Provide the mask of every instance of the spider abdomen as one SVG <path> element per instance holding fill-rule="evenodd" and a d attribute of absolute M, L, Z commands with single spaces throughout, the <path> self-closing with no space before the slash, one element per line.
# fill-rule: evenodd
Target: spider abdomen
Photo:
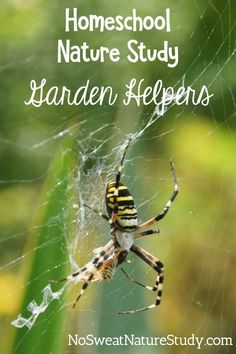
<path fill-rule="evenodd" d="M 117 213 L 116 211 L 117 217 L 115 223 L 119 229 L 127 231 L 132 231 L 136 229 L 137 225 L 137 210 L 135 206 L 133 198 L 126 186 L 119 182 L 118 191 L 118 195 L 116 196 L 117 206 Z M 115 207 L 114 203 L 115 199 L 114 190 L 115 192 L 115 182 L 108 182 L 106 190 L 106 206 L 109 217 L 111 217 Z"/>

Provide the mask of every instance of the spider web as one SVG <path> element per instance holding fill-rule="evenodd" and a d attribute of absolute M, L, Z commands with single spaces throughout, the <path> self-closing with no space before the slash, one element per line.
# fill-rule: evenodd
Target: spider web
<path fill-rule="evenodd" d="M 80 284 L 62 284 L 58 289 L 48 283 L 42 288 L 41 301 L 36 303 L 33 299 L 28 305 L 28 314 L 18 316 L 13 322 L 14 327 L 29 327 L 22 341 L 28 340 L 31 328 L 39 323 L 41 314 L 47 311 L 52 302 L 61 301 L 61 309 L 66 307 L 72 319 L 71 332 L 65 320 L 63 331 L 65 337 L 70 333 L 102 335 L 121 335 L 125 333 L 150 336 L 165 336 L 172 333 L 178 336 L 188 336 L 193 333 L 198 336 L 233 337 L 235 330 L 235 310 L 232 302 L 235 297 L 235 287 L 232 281 L 235 261 L 234 215 L 235 211 L 235 175 L 232 150 L 235 146 L 235 105 L 233 67 L 235 36 L 234 9 L 231 1 L 225 2 L 223 8 L 211 0 L 205 3 L 193 1 L 196 25 L 202 28 L 202 45 L 196 48 L 196 58 L 188 65 L 180 66 L 178 76 L 173 79 L 171 71 L 167 71 L 165 80 L 176 88 L 185 83 L 199 87 L 204 84 L 214 93 L 214 98 L 206 109 L 195 107 L 176 107 L 175 103 L 170 105 L 162 117 L 157 107 L 143 113 L 136 108 L 136 119 L 127 118 L 130 112 L 121 105 L 117 107 L 116 120 L 109 119 L 110 107 L 94 108 L 88 112 L 84 111 L 73 126 L 68 129 L 67 122 L 75 113 L 70 111 L 66 116 L 59 113 L 51 127 L 32 138 L 32 142 L 24 144 L 22 139 L 1 137 L 0 143 L 4 147 L 17 147 L 26 154 L 33 154 L 36 158 L 42 154 L 49 163 L 58 154 L 57 147 L 68 135 L 73 135 L 73 128 L 79 124 L 79 132 L 75 137 L 78 156 L 78 165 L 70 187 L 77 192 L 68 202 L 68 208 L 58 213 L 58 220 L 75 210 L 73 223 L 76 231 L 73 239 L 64 235 L 67 241 L 68 267 L 72 273 L 92 258 L 92 250 L 103 245 L 109 240 L 109 225 L 99 217 L 82 206 L 84 202 L 104 212 L 104 192 L 107 181 L 113 180 L 127 139 L 132 136 L 132 143 L 125 160 L 122 179 L 134 197 L 140 221 L 144 221 L 158 213 L 171 195 L 173 183 L 169 169 L 169 158 L 174 160 L 181 192 L 169 213 L 160 225 L 161 235 L 140 241 L 140 245 L 164 261 L 166 268 L 166 275 L 163 302 L 158 310 L 142 314 L 140 318 L 144 327 L 137 326 L 137 318 L 123 317 L 118 319 L 111 316 L 110 311 L 113 307 L 113 314 L 130 306 L 134 308 L 142 307 L 143 301 L 147 306 L 155 300 L 152 294 L 141 294 L 144 290 L 128 283 L 119 270 L 109 284 L 93 283 L 84 295 L 75 312 L 70 310 Z M 19 266 L 23 266 L 39 246 L 31 246 L 26 250 L 3 258 L 0 272 L 4 275 L 10 272 L 14 273 Z M 6 249 L 24 241 L 31 230 L 43 228 L 42 224 L 28 224 L 23 231 L 17 231 L 17 222 L 13 222 L 11 230 L 1 237 L 1 243 Z M 0 182 L 5 189 L 16 185 L 23 192 L 37 183 L 41 184 L 47 174 L 47 164 L 45 169 L 35 177 L 3 178 Z M 150 286 L 155 278 L 155 273 L 131 255 L 131 264 L 125 268 L 132 276 Z M 179 56 L 183 60 L 190 45 L 196 38 L 198 29 L 193 27 L 181 44 Z M 180 352 L 192 353 L 192 346 L 174 347 L 161 348 L 165 353 Z M 9 67 L 19 69 L 23 63 L 9 62 L 0 68 L 5 74 Z M 210 349 L 217 353 L 230 353 L 234 348 L 215 346 Z M 60 245 L 60 236 L 40 245 L 44 249 L 53 244 Z M 208 52 L 214 44 L 215 38 L 220 32 L 221 38 L 209 59 Z M 207 23 L 207 14 L 209 10 L 216 14 L 212 24 Z M 95 352 L 108 352 L 111 348 L 97 347 Z M 15 288 L 6 295 L 13 302 Z M 156 347 L 146 347 L 147 353 L 156 352 Z M 136 348 L 122 347 L 128 353 L 133 353 Z M 93 352 L 87 347 L 83 347 L 84 353 Z M 54 268 L 60 268 L 64 264 L 57 263 Z M 22 285 L 23 291 L 28 285 L 27 281 Z M 29 120 L 31 127 L 38 124 Z M 65 303 L 60 299 L 66 294 Z M 26 63 L 35 59 L 27 58 Z M 21 343 L 13 352 L 20 348 Z"/>

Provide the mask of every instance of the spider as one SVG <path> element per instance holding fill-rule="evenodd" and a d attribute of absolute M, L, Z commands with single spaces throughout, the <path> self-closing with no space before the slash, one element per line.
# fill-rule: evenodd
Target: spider
<path fill-rule="evenodd" d="M 164 265 L 159 259 L 140 247 L 134 244 L 134 240 L 146 236 L 160 233 L 159 229 L 151 230 L 145 230 L 159 221 L 164 218 L 178 193 L 178 185 L 173 162 L 170 159 L 170 166 L 173 177 L 174 185 L 174 190 L 170 198 L 161 212 L 156 216 L 143 223 L 139 224 L 137 217 L 137 210 L 132 196 L 125 185 L 120 182 L 121 178 L 121 172 L 123 167 L 124 161 L 131 139 L 129 139 L 125 146 L 115 180 L 107 183 L 105 195 L 105 200 L 107 215 L 86 204 L 84 206 L 96 213 L 104 219 L 110 224 L 111 232 L 111 239 L 105 246 L 97 248 L 93 252 L 94 256 L 92 260 L 86 264 L 81 268 L 67 277 L 55 282 L 69 281 L 75 278 L 79 281 L 84 281 L 81 289 L 73 305 L 74 308 L 79 299 L 92 281 L 105 280 L 111 279 L 117 267 L 126 261 L 127 256 L 130 251 L 140 258 L 150 266 L 157 272 L 156 280 L 154 286 L 147 286 L 133 279 L 121 268 L 126 277 L 131 281 L 155 293 L 156 297 L 155 302 L 149 306 L 137 309 L 118 312 L 118 314 L 132 314 L 154 308 L 160 304 L 162 295 L 164 275 Z"/>

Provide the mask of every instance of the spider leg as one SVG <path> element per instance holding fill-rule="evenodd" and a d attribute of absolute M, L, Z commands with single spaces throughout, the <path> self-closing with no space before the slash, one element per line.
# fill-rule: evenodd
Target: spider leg
<path fill-rule="evenodd" d="M 50 284 L 55 283 L 59 283 L 72 280 L 75 277 L 87 270 L 87 268 L 85 265 L 84 267 L 77 271 L 64 278 L 57 280 L 50 280 L 49 282 Z"/>
<path fill-rule="evenodd" d="M 106 215 L 102 213 L 96 209 L 86 204 L 83 204 L 84 206 L 96 213 L 100 216 L 102 217 L 107 221 L 109 221 L 109 217 Z"/>
<path fill-rule="evenodd" d="M 58 283 L 66 281 L 70 281 L 81 274 L 82 275 L 83 273 L 90 272 L 90 273 L 93 271 L 89 271 L 89 268 L 91 268 L 91 265 L 96 267 L 96 265 L 99 264 L 106 259 L 107 259 L 107 254 L 109 254 L 109 255 L 113 252 L 114 248 L 114 244 L 113 240 L 110 240 L 104 247 L 100 247 L 98 252 L 95 253 L 95 256 L 92 261 L 88 263 L 80 269 L 76 271 L 68 276 L 59 280 L 51 280 L 50 283 Z M 96 272 L 96 268 L 94 269 Z"/>
<path fill-rule="evenodd" d="M 86 290 L 90 283 L 94 275 L 92 272 L 85 282 L 82 287 L 78 295 L 73 304 L 72 308 L 74 309 L 81 296 L 82 296 L 85 290 Z"/>
<path fill-rule="evenodd" d="M 160 230 L 158 229 L 154 230 L 147 230 L 142 232 L 135 235 L 134 234 L 134 239 L 136 239 L 140 238 L 144 236 L 153 235 L 151 234 L 156 234 L 160 233 Z"/>
<path fill-rule="evenodd" d="M 156 291 L 155 287 L 147 286 L 137 281 L 131 277 L 130 276 L 122 267 L 121 270 L 130 281 L 135 283 L 147 289 L 152 291 Z"/>
<path fill-rule="evenodd" d="M 104 247 L 99 254 L 95 256 L 93 260 L 87 265 L 86 270 L 88 274 L 89 274 L 82 287 L 78 295 L 73 304 L 73 309 L 74 309 L 78 301 L 85 291 L 94 277 L 95 277 L 97 272 L 103 267 L 104 263 L 114 252 L 114 244 L 113 240 L 110 240 Z M 89 267 L 90 268 L 92 269 L 90 271 Z"/>
<path fill-rule="evenodd" d="M 128 277 L 128 279 L 149 290 L 155 292 L 157 294 L 155 303 L 152 304 L 146 307 L 140 308 L 140 309 L 124 311 L 118 312 L 118 314 L 133 314 L 135 313 L 144 311 L 155 307 L 159 305 L 161 301 L 162 292 L 163 286 L 164 274 L 164 266 L 162 262 L 140 247 L 133 245 L 132 244 L 131 251 L 134 253 L 153 268 L 158 274 L 157 275 L 155 284 L 153 287 L 147 286 L 133 279 L 123 270 L 124 274 Z"/>
<path fill-rule="evenodd" d="M 112 213 L 112 215 L 109 221 L 110 224 L 112 224 L 116 221 L 117 217 L 118 209 L 118 204 L 117 200 L 118 194 L 118 190 L 121 177 L 121 172 L 122 170 L 125 157 L 127 151 L 131 141 L 131 138 L 130 138 L 127 143 L 124 149 L 124 150 L 118 170 L 116 175 L 116 179 L 114 191 L 114 209 Z"/>
<path fill-rule="evenodd" d="M 137 230 L 141 230 L 146 228 L 156 223 L 160 220 L 164 218 L 175 199 L 178 193 L 178 186 L 177 179 L 175 171 L 173 162 L 170 159 L 170 165 L 174 183 L 174 190 L 170 198 L 161 212 L 156 216 L 147 221 L 142 224 L 138 225 Z"/>

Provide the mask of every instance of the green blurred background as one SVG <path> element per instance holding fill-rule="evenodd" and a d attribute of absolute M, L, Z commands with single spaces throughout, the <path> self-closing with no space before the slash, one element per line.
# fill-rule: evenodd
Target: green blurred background
<path fill-rule="evenodd" d="M 119 336 L 125 334 L 152 336 L 165 336 L 172 333 L 178 336 L 233 337 L 235 333 L 235 231 L 236 171 L 235 167 L 236 129 L 235 104 L 236 68 L 234 56 L 236 2 L 216 0 L 146 1 L 88 1 L 2 0 L 0 7 L 0 120 L 0 295 L 0 343 L 1 353 L 106 353 L 112 351 L 119 353 L 134 353 L 140 347 L 68 347 L 67 342 L 68 333 L 83 336 L 89 333 L 99 336 Z M 143 221 L 159 212 L 168 199 L 173 188 L 168 161 L 173 156 L 179 181 L 180 194 L 171 211 L 160 225 L 161 235 L 140 240 L 139 244 L 160 258 L 165 264 L 166 273 L 163 301 L 159 308 L 132 316 L 116 316 L 116 311 L 152 304 L 153 296 L 125 279 L 121 272 L 117 272 L 114 280 L 106 284 L 93 284 L 73 312 L 70 306 L 78 291 L 79 285 L 66 292 L 64 298 L 53 302 L 38 319 L 32 330 L 13 328 L 10 323 L 20 313 L 27 315 L 26 306 L 32 300 L 42 301 L 42 290 L 50 279 L 59 279 L 71 271 L 69 255 L 73 254 L 80 266 L 91 258 L 93 249 L 105 243 L 109 238 L 109 229 L 100 219 L 86 211 L 85 226 L 79 207 L 81 193 L 96 205 L 103 206 L 104 186 L 107 179 L 113 176 L 119 160 L 120 147 L 129 133 L 136 133 L 150 118 L 155 106 L 137 107 L 134 103 L 125 108 L 121 101 L 112 106 L 44 106 L 39 108 L 23 105 L 30 95 L 29 80 L 46 78 L 49 86 L 64 85 L 74 90 L 90 79 L 93 85 L 111 85 L 122 97 L 125 85 L 133 76 L 138 80 L 144 78 L 147 85 L 152 85 L 161 78 L 166 86 L 180 86 L 183 80 L 186 86 L 193 83 L 197 90 L 205 83 L 214 94 L 208 107 L 196 106 L 174 106 L 152 125 L 129 150 L 123 178 L 134 196 L 139 212 L 139 217 Z M 59 38 L 69 38 L 76 44 L 86 41 L 93 47 L 105 46 L 118 47 L 123 54 L 130 38 L 145 42 L 150 48 L 159 48 L 165 40 L 179 47 L 179 65 L 172 70 L 161 62 L 132 64 L 124 59 L 117 63 L 56 64 L 56 45 Z M 134 7 L 140 16 L 157 16 L 170 6 L 172 32 L 98 32 L 64 33 L 64 9 L 68 6 L 78 8 L 82 15 L 99 14 L 104 16 L 129 15 Z M 153 284 L 155 273 L 137 259 L 125 269 L 143 283 Z M 198 350 L 192 347 L 141 347 L 143 353 L 191 353 Z M 233 352 L 233 347 L 203 347 L 202 352 L 219 353 Z"/>

